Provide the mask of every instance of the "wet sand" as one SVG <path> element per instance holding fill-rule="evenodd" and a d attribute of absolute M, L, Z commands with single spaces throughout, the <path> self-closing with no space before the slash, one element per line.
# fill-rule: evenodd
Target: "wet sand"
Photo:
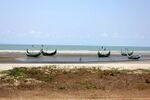
<path fill-rule="evenodd" d="M 74 51 L 73 50 L 69 51 L 70 50 L 63 50 L 65 51 L 61 50 L 58 50 L 57 53 L 59 55 L 97 55 L 97 51 L 80 50 Z M 0 54 L 9 54 L 7 53 L 12 54 L 25 54 L 26 52 L 26 50 L 0 50 Z M 150 55 L 150 51 L 134 51 L 134 53 L 145 55 Z M 115 55 L 116 53 L 117 55 L 121 53 L 120 51 L 111 51 L 111 53 Z M 39 50 L 35 50 L 32 52 L 39 52 Z M 49 52 L 51 52 L 50 50 Z"/>
<path fill-rule="evenodd" d="M 40 63 L 42 62 L 36 63 L 18 63 L 15 59 L 17 58 L 26 57 L 25 52 L 25 50 L 19 51 L 21 50 L 0 50 L 0 70 L 5 70 L 10 69 L 16 67 L 34 67 L 51 66 L 55 66 L 59 68 L 66 68 L 83 67 L 99 67 L 103 69 L 117 68 L 118 69 L 131 69 L 129 70 L 136 69 L 150 69 L 150 60 L 134 61 L 125 61 L 111 62 L 113 61 L 107 62 L 90 62 L 70 63 Z M 55 56 L 97 56 L 97 51 L 58 51 L 58 54 Z M 150 57 L 150 52 L 148 51 L 136 51 L 135 54 L 139 54 L 144 56 L 146 57 Z M 120 52 L 116 51 L 112 51 L 111 55 L 114 56 L 120 56 Z"/>

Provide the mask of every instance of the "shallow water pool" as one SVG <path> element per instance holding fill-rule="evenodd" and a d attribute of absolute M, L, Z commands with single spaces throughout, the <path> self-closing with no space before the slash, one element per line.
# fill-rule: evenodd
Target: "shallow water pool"
<path fill-rule="evenodd" d="M 51 62 L 55 63 L 60 62 L 110 62 L 125 61 L 134 61 L 129 59 L 125 56 L 115 56 L 105 57 L 89 56 L 52 56 L 50 57 L 36 57 L 38 58 L 30 57 L 20 58 L 16 58 L 16 61 L 21 62 L 42 62 L 40 63 L 44 62 L 46 63 Z M 142 60 L 150 60 L 150 57 L 141 57 L 139 60 L 139 61 Z"/>

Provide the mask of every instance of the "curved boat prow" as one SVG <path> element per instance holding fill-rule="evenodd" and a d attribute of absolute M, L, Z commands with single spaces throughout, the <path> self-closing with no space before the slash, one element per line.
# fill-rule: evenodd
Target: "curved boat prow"
<path fill-rule="evenodd" d="M 30 53 L 28 49 L 26 51 L 26 55 L 29 57 L 39 57 L 41 54 L 41 52 L 35 53 Z"/>
<path fill-rule="evenodd" d="M 111 53 L 109 49 L 109 52 L 107 54 L 103 54 L 98 51 L 98 57 L 109 57 Z"/>
<path fill-rule="evenodd" d="M 55 51 L 50 53 L 46 52 L 42 49 L 41 50 L 41 54 L 42 52 L 43 56 L 52 56 L 56 54 L 57 53 L 57 49 L 55 49 Z"/>
<path fill-rule="evenodd" d="M 130 59 L 137 60 L 141 58 L 141 55 L 128 55 L 127 53 L 128 59 Z"/>

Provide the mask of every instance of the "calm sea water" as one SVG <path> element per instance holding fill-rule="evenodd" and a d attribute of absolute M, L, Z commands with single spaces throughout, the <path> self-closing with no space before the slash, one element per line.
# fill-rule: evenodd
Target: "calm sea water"
<path fill-rule="evenodd" d="M 53 50 L 53 49 L 64 50 L 83 50 L 96 51 L 102 47 L 102 46 L 88 46 L 74 45 L 44 45 L 44 49 Z M 38 50 L 42 48 L 42 46 L 40 45 L 33 45 L 35 46 L 29 45 L 12 45 L 0 44 L 0 50 L 22 50 L 31 49 Z M 107 48 L 114 51 L 120 51 L 122 49 L 127 48 L 131 50 L 140 51 L 150 51 L 150 47 L 139 47 L 123 46 L 103 46 L 105 48 Z"/>

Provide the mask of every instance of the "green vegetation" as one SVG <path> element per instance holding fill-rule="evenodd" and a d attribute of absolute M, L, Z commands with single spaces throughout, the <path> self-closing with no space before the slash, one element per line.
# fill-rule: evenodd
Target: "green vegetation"
<path fill-rule="evenodd" d="M 25 77 L 27 74 L 27 68 L 23 67 L 19 68 L 14 68 L 11 70 L 9 70 L 5 73 L 8 73 L 8 76 L 12 76 L 17 77 L 21 76 Z"/>
<path fill-rule="evenodd" d="M 150 70 L 145 70 L 141 69 L 135 70 L 121 70 L 117 69 L 101 70 L 103 69 L 92 67 L 94 68 L 88 68 L 82 67 L 84 68 L 63 69 L 56 68 L 56 66 L 46 66 L 48 67 L 27 68 L 23 67 L 19 68 L 12 68 L 14 69 L 4 71 L 0 73 L 1 75 L 0 80 L 0 84 L 9 84 L 14 87 L 26 89 L 32 89 L 37 87 L 41 87 L 41 88 L 45 87 L 47 88 L 64 90 L 65 89 L 102 89 L 102 90 L 118 88 L 119 89 L 126 89 L 130 88 L 137 89 L 143 89 L 150 88 Z"/>
<path fill-rule="evenodd" d="M 93 83 L 89 81 L 81 81 L 77 84 L 79 84 L 83 87 L 87 89 L 96 89 L 97 88 L 96 84 Z"/>

